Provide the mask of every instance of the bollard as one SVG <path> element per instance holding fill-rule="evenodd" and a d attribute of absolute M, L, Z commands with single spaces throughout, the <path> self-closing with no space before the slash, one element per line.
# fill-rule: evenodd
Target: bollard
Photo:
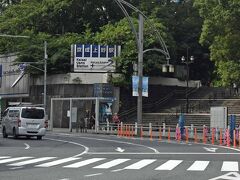
<path fill-rule="evenodd" d="M 107 122 L 107 133 L 109 133 L 109 122 Z"/>
<path fill-rule="evenodd" d="M 186 143 L 188 143 L 189 136 L 188 133 L 188 127 L 185 127 L 185 129 L 186 133 L 185 131 L 186 139 Z"/>
<path fill-rule="evenodd" d="M 215 132 L 215 128 L 212 128 L 212 145 L 216 144 L 214 143 L 215 137 L 214 138 Z"/>
<path fill-rule="evenodd" d="M 138 125 L 136 121 L 135 124 L 135 136 L 137 136 Z"/>
<path fill-rule="evenodd" d="M 190 132 L 191 130 L 190 135 L 191 136 L 189 137 L 194 138 L 194 126 L 195 125 L 191 124 Z"/>
<path fill-rule="evenodd" d="M 181 131 L 180 127 L 176 128 L 178 129 L 178 133 L 177 140 L 178 138 L 178 143 L 180 143 L 181 137 Z"/>
<path fill-rule="evenodd" d="M 194 128 L 194 141 L 196 144 L 198 140 L 197 139 L 197 128 Z"/>
<path fill-rule="evenodd" d="M 149 133 L 148 134 L 150 138 L 151 135 L 152 127 L 152 123 L 149 123 Z"/>
<path fill-rule="evenodd" d="M 170 126 L 168 129 L 168 142 L 170 142 Z"/>
<path fill-rule="evenodd" d="M 219 138 L 219 128 L 217 128 L 219 127 L 215 128 L 215 140 L 217 141 Z"/>
<path fill-rule="evenodd" d="M 132 127 L 131 136 L 133 139 L 134 135 L 134 126 L 130 126 Z"/>
<path fill-rule="evenodd" d="M 141 125 L 140 136 L 142 140 L 143 137 L 143 127 Z"/>
<path fill-rule="evenodd" d="M 128 125 L 128 133 L 127 131 L 128 135 L 127 133 L 128 138 L 130 138 L 130 125 Z"/>
<path fill-rule="evenodd" d="M 227 131 L 227 146 L 230 147 L 230 132 L 228 128 Z"/>
<path fill-rule="evenodd" d="M 236 130 L 233 130 L 233 147 L 236 148 Z"/>
<path fill-rule="evenodd" d="M 220 128 L 220 138 L 219 145 L 222 145 L 222 128 Z"/>
<path fill-rule="evenodd" d="M 238 132 L 238 137 L 239 149 L 240 147 L 240 129 Z"/>
<path fill-rule="evenodd" d="M 117 136 L 120 137 L 120 127 L 118 123 L 117 128 Z"/>
<path fill-rule="evenodd" d="M 152 132 L 152 126 L 150 129 L 150 141 L 153 141 Z"/>
<path fill-rule="evenodd" d="M 161 127 L 159 127 L 159 141 L 161 141 L 162 137 L 161 138 L 162 134 L 161 131 Z"/>
<path fill-rule="evenodd" d="M 165 138 L 166 134 L 166 125 L 167 124 L 163 123 L 163 134 L 162 134 Z"/>
<path fill-rule="evenodd" d="M 202 136 L 203 140 L 203 143 L 206 144 L 206 128 L 204 124 L 203 126 L 203 138 Z"/>

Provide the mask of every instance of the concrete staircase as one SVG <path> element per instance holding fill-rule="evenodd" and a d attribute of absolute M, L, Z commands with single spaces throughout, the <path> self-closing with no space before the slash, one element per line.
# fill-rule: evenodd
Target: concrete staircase
<path fill-rule="evenodd" d="M 228 112 L 229 116 L 232 114 L 236 115 L 236 124 L 239 125 L 240 121 L 240 98 L 232 95 L 231 90 L 223 88 L 217 88 L 203 87 L 189 95 L 189 113 L 185 113 L 184 109 L 186 106 L 186 99 L 172 99 L 160 109 L 159 109 L 158 113 L 143 113 L 143 123 L 151 123 L 155 125 L 159 125 L 165 123 L 168 125 L 175 126 L 178 122 L 179 116 L 181 112 L 185 114 L 185 125 L 190 126 L 188 125 L 194 124 L 194 126 L 201 126 L 205 125 L 210 126 L 210 107 L 223 106 L 228 107 Z"/>

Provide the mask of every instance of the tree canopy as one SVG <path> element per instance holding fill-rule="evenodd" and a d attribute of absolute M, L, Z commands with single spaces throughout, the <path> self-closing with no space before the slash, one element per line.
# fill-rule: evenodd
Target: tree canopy
<path fill-rule="evenodd" d="M 8 38 L 0 37 L 0 53 L 19 52 L 18 61 L 42 61 L 44 52 L 43 43 L 45 39 L 48 43 L 48 53 L 49 57 L 48 66 L 48 72 L 53 73 L 64 73 L 70 71 L 70 45 L 75 43 L 102 44 L 116 44 L 122 46 L 122 52 L 121 57 L 117 58 L 117 71 L 125 75 L 125 82 L 132 73 L 132 63 L 137 61 L 137 49 L 135 39 L 127 21 L 117 4 L 112 0 L 21 0 L 9 1 L 3 0 L 0 9 L 1 14 L 0 19 L 0 34 L 24 35 L 31 37 L 26 39 L 20 38 Z M 128 2 L 137 7 L 149 17 L 150 23 L 154 24 L 160 33 L 166 43 L 170 52 L 172 64 L 181 64 L 181 56 L 186 54 L 188 48 L 190 54 L 195 56 L 196 62 L 191 68 L 191 79 L 201 79 L 206 82 L 211 74 L 212 68 L 207 55 L 210 49 L 212 59 L 212 52 L 219 47 L 214 45 L 210 37 L 208 47 L 202 47 L 198 41 L 201 33 L 201 42 L 203 45 L 205 35 L 201 31 L 202 24 L 205 23 L 207 17 L 200 17 L 199 13 L 204 6 L 201 0 L 196 0 L 193 7 L 193 1 L 183 0 L 176 3 L 171 0 L 129 0 Z M 161 64 L 166 62 L 165 56 L 157 52 L 149 52 L 144 55 L 144 73 L 149 76 L 161 74 Z M 159 43 L 156 38 L 154 33 L 150 26 L 146 24 L 144 28 L 144 49 L 148 48 L 159 47 Z M 126 7 L 132 18 L 136 29 L 138 24 L 137 20 L 138 14 Z M 31 71 L 33 74 L 38 72 Z"/>

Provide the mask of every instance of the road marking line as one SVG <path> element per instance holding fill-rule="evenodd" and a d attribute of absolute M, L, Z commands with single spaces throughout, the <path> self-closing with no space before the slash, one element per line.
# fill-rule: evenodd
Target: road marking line
<path fill-rule="evenodd" d="M 95 138 L 87 137 L 83 137 L 71 135 L 66 135 L 72 137 L 76 137 L 80 139 L 87 139 L 101 141 L 111 142 L 115 142 L 121 144 L 126 144 L 142 147 L 147 148 L 153 151 L 155 152 L 153 153 L 158 153 L 158 150 L 154 148 L 140 144 L 138 144 L 127 142 L 117 140 L 105 139 Z M 63 133 L 56 133 L 52 135 L 62 136 L 65 134 Z"/>
<path fill-rule="evenodd" d="M 156 159 L 143 159 L 145 160 L 141 160 L 131 165 L 124 168 L 125 169 L 136 169 L 134 170 L 140 169 L 156 161 Z"/>
<path fill-rule="evenodd" d="M 113 160 L 109 162 L 102 164 L 98 166 L 93 167 L 93 168 L 100 169 L 107 169 L 118 165 L 125 162 L 131 160 L 129 159 L 116 159 L 114 160 Z"/>
<path fill-rule="evenodd" d="M 14 170 L 24 168 L 22 167 L 14 167 L 9 169 Z"/>
<path fill-rule="evenodd" d="M 24 166 L 25 165 L 32 164 L 43 161 L 53 159 L 57 157 L 41 157 L 43 158 L 38 158 L 30 160 L 28 160 L 16 163 L 10 164 L 7 165 L 9 166 Z"/>
<path fill-rule="evenodd" d="M 126 153 L 122 152 L 124 153 L 112 152 L 89 152 L 85 154 L 94 155 L 112 155 L 110 154 L 115 155 L 240 155 L 240 153 L 209 153 L 205 152 L 207 153 L 197 152 L 166 152 L 150 153 L 138 153 L 132 152 Z"/>
<path fill-rule="evenodd" d="M 210 162 L 211 161 L 196 161 L 186 170 L 189 171 L 204 171 L 207 167 Z"/>
<path fill-rule="evenodd" d="M 125 170 L 123 169 L 117 169 L 115 170 L 110 171 L 112 172 L 119 172 Z"/>
<path fill-rule="evenodd" d="M 85 150 L 81 153 L 71 157 L 75 158 L 79 157 L 85 154 L 89 151 L 89 148 L 81 144 L 75 142 L 62 140 L 49 138 L 45 138 L 45 139 L 53 141 L 63 142 L 76 145 L 78 146 L 82 146 Z"/>
<path fill-rule="evenodd" d="M 234 161 L 224 161 L 222 166 L 221 171 L 228 171 L 232 172 L 235 171 L 239 171 L 238 162 Z"/>
<path fill-rule="evenodd" d="M 172 170 L 180 164 L 183 160 L 170 160 L 166 162 L 160 166 L 155 169 L 156 170 Z"/>
<path fill-rule="evenodd" d="M 38 165 L 34 166 L 37 167 L 50 167 L 54 166 L 68 162 L 80 159 L 81 158 L 77 158 L 69 157 L 71 158 L 66 158 L 58 160 L 57 160 L 50 162 Z"/>
<path fill-rule="evenodd" d="M 94 163 L 105 159 L 107 158 L 91 158 L 93 159 L 89 159 L 82 161 L 72 164 L 65 166 L 63 167 L 66 168 L 78 168 Z"/>
<path fill-rule="evenodd" d="M 95 174 L 85 175 L 85 177 L 90 177 L 102 175 L 102 173 L 99 173 Z"/>
<path fill-rule="evenodd" d="M 1 159 L 11 158 L 11 156 L 0 156 L 0 160 Z"/>
<path fill-rule="evenodd" d="M 19 157 L 17 158 L 13 158 L 0 160 L 0 164 L 11 162 L 20 160 L 34 158 L 32 157 Z"/>
<path fill-rule="evenodd" d="M 27 147 L 25 147 L 26 150 L 30 148 L 30 147 L 31 146 L 26 143 L 23 144 Z"/>

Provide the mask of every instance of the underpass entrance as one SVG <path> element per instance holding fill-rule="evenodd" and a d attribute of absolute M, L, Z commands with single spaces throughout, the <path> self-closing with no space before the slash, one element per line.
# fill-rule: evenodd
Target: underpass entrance
<path fill-rule="evenodd" d="M 99 128 L 99 122 L 104 122 L 104 117 L 108 116 L 109 119 L 113 112 L 112 108 L 115 98 L 111 97 L 81 97 L 79 98 L 51 98 L 50 116 L 49 129 L 53 131 L 53 128 L 69 128 L 70 133 L 74 129 L 78 130 L 84 128 L 92 129 L 98 132 Z"/>

